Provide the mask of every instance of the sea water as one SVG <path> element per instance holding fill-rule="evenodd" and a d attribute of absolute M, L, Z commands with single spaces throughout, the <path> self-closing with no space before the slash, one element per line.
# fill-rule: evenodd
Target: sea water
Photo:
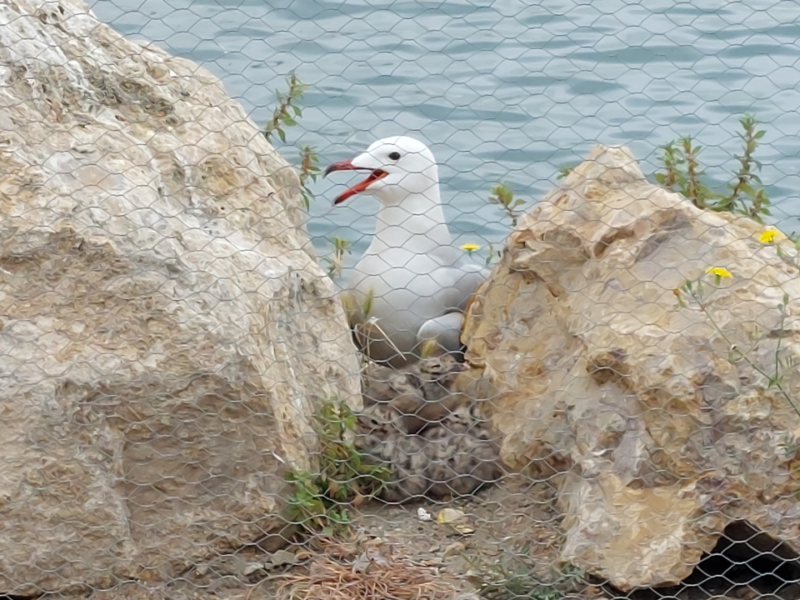
<path fill-rule="evenodd" d="M 751 0 L 743 2 L 652 0 L 632 2 L 621 0 L 564 1 L 471 0 L 92 0 L 91 5 L 98 17 L 129 37 L 150 40 L 174 54 L 194 60 L 216 74 L 261 128 L 272 114 L 276 92 L 286 90 L 285 77 L 294 70 L 308 86 L 298 127 L 287 129 L 287 144 L 274 143 L 291 161 L 297 158 L 296 144 L 314 144 L 323 164 L 353 156 L 377 138 L 400 134 L 416 136 L 429 144 L 439 162 L 445 211 L 459 243 L 499 243 L 511 226 L 498 207 L 486 203 L 492 185 L 505 181 L 529 207 L 554 185 L 559 167 L 579 163 L 595 143 L 626 144 L 642 162 L 644 173 L 653 175 L 664 144 L 684 134 L 694 137 L 711 182 L 722 187 L 737 166 L 739 117 L 754 112 L 767 132 L 756 157 L 763 163 L 761 175 L 774 206 L 775 219 L 788 231 L 799 230 L 800 116 L 800 4 L 793 1 Z M 335 209 L 331 203 L 336 194 L 360 176 L 339 172 L 315 184 L 308 228 L 323 255 L 331 236 L 345 237 L 355 245 L 355 255 L 365 247 L 374 228 L 375 200 L 358 195 Z"/>

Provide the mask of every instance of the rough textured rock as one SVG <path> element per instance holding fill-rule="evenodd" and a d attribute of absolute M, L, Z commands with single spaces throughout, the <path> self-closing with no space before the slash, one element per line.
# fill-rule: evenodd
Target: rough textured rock
<path fill-rule="evenodd" d="M 105 587 L 116 578 L 157 579 L 178 574 L 193 562 L 257 540 L 277 528 L 286 466 L 306 467 L 316 442 L 308 419 L 318 398 L 334 395 L 360 403 L 357 359 L 333 285 L 316 264 L 304 231 L 297 177 L 213 76 L 193 63 L 129 41 L 98 21 L 80 0 L 0 0 L 0 213 L 0 577 L 0 594 L 27 594 L 82 586 Z"/>
<path fill-rule="evenodd" d="M 800 284 L 795 247 L 779 233 L 776 245 L 759 242 L 764 227 L 743 216 L 700 211 L 682 197 L 647 182 L 628 149 L 599 147 L 526 217 L 509 237 L 504 257 L 470 309 L 465 332 L 469 360 L 482 368 L 499 391 L 491 418 L 504 435 L 503 459 L 515 468 L 558 476 L 566 537 L 562 558 L 601 576 L 623 589 L 676 582 L 686 576 L 730 521 L 743 520 L 800 551 L 800 504 L 798 500 L 798 417 L 789 402 L 767 379 L 776 371 L 776 355 L 783 361 L 783 385 L 791 399 L 800 398 L 800 378 L 796 367 L 800 346 Z M 702 279 L 704 309 L 685 292 L 682 306 L 674 291 L 688 280 Z M 725 266 L 734 276 L 717 282 L 705 269 Z M 783 316 L 780 307 L 784 294 L 790 299 Z"/>

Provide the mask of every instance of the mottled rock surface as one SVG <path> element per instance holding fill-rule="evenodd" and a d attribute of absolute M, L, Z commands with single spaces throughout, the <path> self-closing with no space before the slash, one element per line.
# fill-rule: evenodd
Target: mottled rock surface
<path fill-rule="evenodd" d="M 147 581 L 176 576 L 193 563 L 254 541 L 279 528 L 286 467 L 306 467 L 316 442 L 308 419 L 318 398 L 336 395 L 360 404 L 357 360 L 333 285 L 317 265 L 306 236 L 297 177 L 213 76 L 193 63 L 127 40 L 98 21 L 81 0 L 0 2 L 0 348 L 0 594 L 28 594 L 87 586 L 98 589 L 122 577 Z"/>
<path fill-rule="evenodd" d="M 504 436 L 503 459 L 515 468 L 558 478 L 566 539 L 561 558 L 601 576 L 622 589 L 676 582 L 687 576 L 730 521 L 743 520 L 800 551 L 800 504 L 798 500 L 798 417 L 786 397 L 767 380 L 776 372 L 776 355 L 782 362 L 783 386 L 791 399 L 800 398 L 800 378 L 796 367 L 800 346 L 800 286 L 794 246 L 779 234 L 775 245 L 759 242 L 764 227 L 743 216 L 700 211 L 685 198 L 647 182 L 628 149 L 599 147 L 529 214 L 523 217 L 508 241 L 505 254 L 468 314 L 465 335 L 470 361 L 483 368 L 499 392 L 493 408 L 493 420 Z M 703 281 L 702 305 L 684 292 L 679 302 L 674 290 L 690 279 Z M 708 267 L 725 267 L 734 275 L 716 282 Z M 789 306 L 780 310 L 785 293 Z"/>

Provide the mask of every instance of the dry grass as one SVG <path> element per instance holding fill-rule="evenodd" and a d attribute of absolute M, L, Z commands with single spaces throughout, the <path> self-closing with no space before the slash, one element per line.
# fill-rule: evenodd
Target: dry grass
<path fill-rule="evenodd" d="M 329 552 L 316 556 L 310 563 L 307 572 L 287 575 L 279 593 L 280 598 L 288 600 L 354 600 L 382 598 L 390 598 L 394 600 L 453 600 L 462 594 L 453 578 L 446 578 L 434 568 L 416 564 L 407 556 L 397 555 L 396 548 L 385 542 L 375 540 L 359 555 L 341 552 L 340 546 Z M 332 555 L 340 557 L 335 560 Z"/>

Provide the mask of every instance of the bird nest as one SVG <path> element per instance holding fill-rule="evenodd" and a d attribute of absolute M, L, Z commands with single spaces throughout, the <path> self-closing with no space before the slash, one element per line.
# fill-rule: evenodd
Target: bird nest
<path fill-rule="evenodd" d="M 379 540 L 373 540 L 372 544 L 355 558 L 344 556 L 335 552 L 318 555 L 309 564 L 307 572 L 287 575 L 284 584 L 280 587 L 279 597 L 283 600 L 353 600 L 383 598 L 391 598 L 397 600 L 451 600 L 473 596 L 463 594 L 454 579 L 443 576 L 436 568 L 415 563 L 410 557 L 398 554 L 394 546 Z"/>

